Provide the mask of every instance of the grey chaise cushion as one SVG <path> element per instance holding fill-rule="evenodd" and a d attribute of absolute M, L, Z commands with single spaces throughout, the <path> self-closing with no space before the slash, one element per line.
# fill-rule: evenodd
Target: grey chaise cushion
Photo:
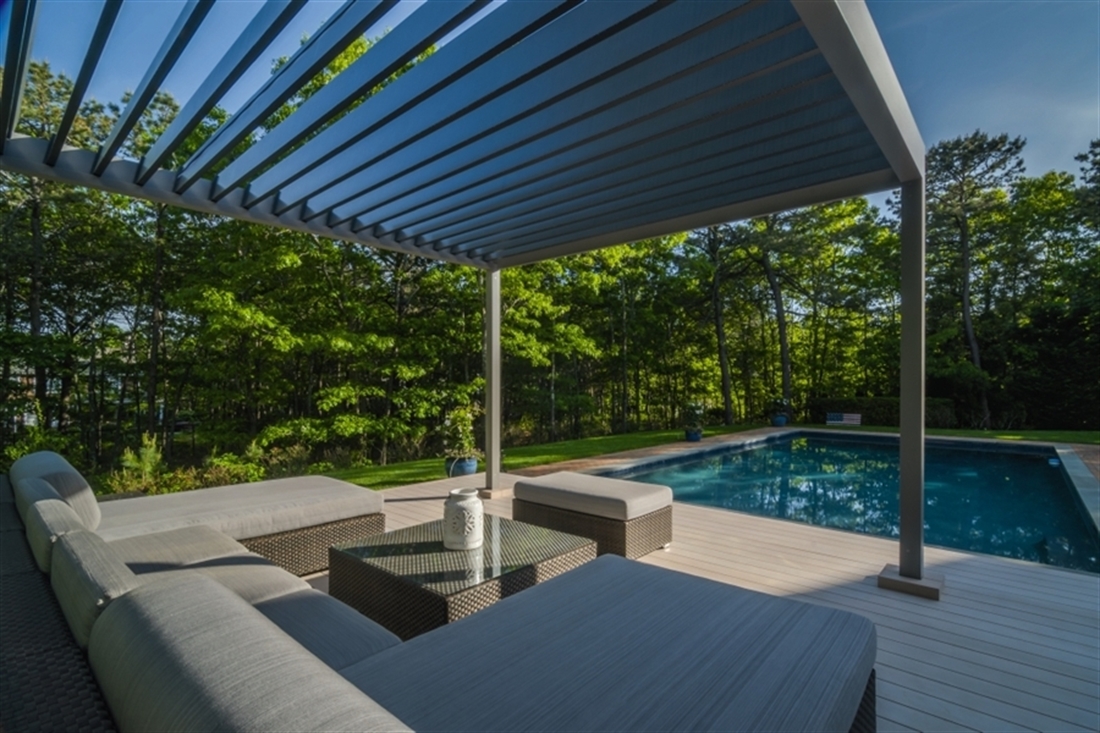
<path fill-rule="evenodd" d="M 96 623 L 89 646 L 89 661 L 120 731 L 400 731 L 409 731 L 403 723 L 359 691 L 235 595 L 205 577 L 187 576 L 144 585 L 110 605 Z"/>
<path fill-rule="evenodd" d="M 234 539 L 205 525 L 196 525 L 116 540 L 109 543 L 121 561 L 137 574 L 173 569 L 228 556 L 248 554 L 248 550 Z"/>
<path fill-rule="evenodd" d="M 309 584 L 266 559 L 253 553 L 226 556 L 167 570 L 142 573 L 137 576 L 144 582 L 151 582 L 159 579 L 177 577 L 182 573 L 200 574 L 210 578 L 230 590 L 250 604 L 255 604 L 284 595 L 310 589 Z"/>
<path fill-rule="evenodd" d="M 376 492 L 324 476 L 306 476 L 106 502 L 101 505 L 102 518 L 98 531 L 108 541 L 187 526 L 205 524 L 236 539 L 253 538 L 383 511 L 383 498 Z"/>
<path fill-rule="evenodd" d="M 514 498 L 537 504 L 623 521 L 633 519 L 667 507 L 672 503 L 673 497 L 671 488 L 664 486 L 571 472 L 560 472 L 542 476 L 522 479 L 516 482 L 514 489 Z"/>
<path fill-rule="evenodd" d="M 875 660 L 876 638 L 872 622 L 854 614 L 766 595 L 608 555 L 603 557 L 504 600 L 487 609 L 382 652 L 341 672 L 344 676 L 415 730 L 446 731 L 750 731 L 848 731 Z"/>
<path fill-rule="evenodd" d="M 25 531 L 27 540 L 38 567 L 44 573 L 50 573 L 54 546 L 61 536 L 79 530 L 85 530 L 84 524 L 68 504 L 58 499 L 45 499 L 34 503 L 30 508 L 26 517 Z"/>
<path fill-rule="evenodd" d="M 84 530 L 77 530 L 66 534 L 58 539 L 53 553 L 50 576 L 51 586 L 77 643 L 83 648 L 87 646 L 92 627 L 98 617 L 109 604 L 140 585 L 138 577 L 117 558 L 107 543 L 94 533 Z"/>
<path fill-rule="evenodd" d="M 396 635 L 343 603 L 320 591 L 309 589 L 272 598 L 255 604 L 254 607 L 331 668 L 338 671 L 381 651 L 399 644 L 400 640 Z"/>

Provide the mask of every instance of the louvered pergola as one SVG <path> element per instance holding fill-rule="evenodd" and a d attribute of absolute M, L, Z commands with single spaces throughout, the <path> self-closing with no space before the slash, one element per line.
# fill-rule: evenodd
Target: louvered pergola
<path fill-rule="evenodd" d="M 923 576 L 924 233 L 924 144 L 864 2 L 844 0 L 428 0 L 408 14 L 365 54 L 241 153 L 237 148 L 348 45 L 373 29 L 398 0 L 349 0 L 176 170 L 163 167 L 174 152 L 303 7 L 304 0 L 270 0 L 256 14 L 141 161 L 115 157 L 172 68 L 186 62 L 189 42 L 205 20 L 214 0 L 189 0 L 99 150 L 68 148 L 66 138 L 106 45 L 126 41 L 111 34 L 124 0 L 105 1 L 63 118 L 50 140 L 16 134 L 21 91 L 34 37 L 38 0 L 13 0 L 10 10 L 0 106 L 0 168 L 191 209 L 486 269 L 486 489 L 498 487 L 500 470 L 500 269 L 845 197 L 902 189 L 902 320 L 901 531 L 900 573 L 885 571 L 880 581 L 926 592 Z M 445 38 L 449 42 L 379 90 L 380 85 Z"/>

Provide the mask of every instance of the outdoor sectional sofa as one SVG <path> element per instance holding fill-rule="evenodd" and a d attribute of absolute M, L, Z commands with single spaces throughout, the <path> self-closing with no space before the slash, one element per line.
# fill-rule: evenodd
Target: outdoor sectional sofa
<path fill-rule="evenodd" d="M 47 554 L 50 583 L 76 641 L 85 647 L 92 672 L 118 727 L 123 731 L 288 730 L 363 731 L 409 730 L 500 731 L 527 730 L 874 730 L 875 627 L 855 614 L 761 594 L 609 555 L 496 603 L 482 612 L 401 643 L 395 635 L 210 526 L 196 524 L 109 540 L 81 525 L 77 509 L 86 496 L 57 490 L 59 498 L 38 498 L 37 477 L 22 475 L 14 490 L 37 561 Z"/>

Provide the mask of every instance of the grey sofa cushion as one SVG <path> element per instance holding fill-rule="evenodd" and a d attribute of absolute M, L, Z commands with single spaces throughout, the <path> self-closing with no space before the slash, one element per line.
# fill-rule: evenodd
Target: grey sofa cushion
<path fill-rule="evenodd" d="M 137 574 L 168 570 L 232 555 L 248 554 L 248 550 L 234 539 L 205 525 L 195 525 L 177 529 L 111 541 L 110 545 L 121 561 Z"/>
<path fill-rule="evenodd" d="M 383 499 L 377 492 L 323 476 L 306 476 L 108 502 L 101 504 L 102 519 L 98 530 L 108 541 L 198 524 L 206 524 L 236 539 L 253 538 L 358 516 L 383 512 Z"/>
<path fill-rule="evenodd" d="M 34 503 L 44 500 L 52 500 L 65 501 L 50 483 L 38 477 L 27 477 L 19 481 L 14 487 L 14 502 L 20 518 L 26 523 L 29 509 Z"/>
<path fill-rule="evenodd" d="M 208 579 L 179 570 L 182 575 L 142 586 L 108 607 L 93 629 L 89 650 L 90 664 L 116 722 L 122 731 L 359 731 L 409 731 L 403 723 L 355 688 L 233 594 Z"/>
<path fill-rule="evenodd" d="M 331 668 L 340 670 L 383 650 L 398 645 L 401 641 L 396 635 L 343 603 L 320 591 L 309 589 L 273 598 L 255 604 L 255 608 Z"/>
<path fill-rule="evenodd" d="M 588 731 L 611 730 L 695 731 L 739 730 L 802 731 L 849 730 L 876 657 L 875 627 L 869 620 L 851 613 L 778 598 L 604 554 L 594 561 L 506 599 L 487 609 L 379 653 L 341 672 L 345 677 L 417 731 Z"/>
<path fill-rule="evenodd" d="M 670 487 L 571 472 L 559 472 L 538 477 L 525 478 L 516 482 L 514 489 L 514 497 L 524 501 L 607 518 L 625 521 L 645 515 L 671 505 L 673 497 Z"/>
<path fill-rule="evenodd" d="M 59 538 L 53 553 L 50 578 L 52 588 L 77 643 L 83 648 L 87 646 L 92 627 L 99 615 L 111 602 L 136 588 L 140 583 L 138 577 L 118 559 L 107 543 L 94 533 L 84 530 L 77 530 L 66 534 Z"/>
<path fill-rule="evenodd" d="M 26 478 L 33 477 L 40 477 L 46 474 L 62 471 L 77 471 L 63 456 L 51 451 L 39 451 L 21 457 L 12 463 L 8 475 L 10 480 L 13 485 Z"/>
<path fill-rule="evenodd" d="M 27 540 L 38 567 L 44 573 L 50 573 L 54 546 L 61 536 L 71 532 L 85 529 L 82 521 L 67 503 L 58 499 L 45 499 L 34 503 L 27 514 L 25 527 Z"/>
<path fill-rule="evenodd" d="M 68 503 L 81 518 L 89 530 L 95 530 L 99 525 L 101 516 L 99 504 L 92 489 L 83 476 L 74 470 L 64 470 L 43 474 L 41 478 L 50 483 L 64 501 Z"/>
<path fill-rule="evenodd" d="M 232 591 L 248 603 L 255 604 L 284 595 L 310 589 L 309 584 L 266 559 L 253 553 L 248 553 L 221 557 L 168 570 L 138 574 L 142 582 L 150 582 L 158 579 L 176 577 L 182 573 L 197 573 L 208 577 Z"/>

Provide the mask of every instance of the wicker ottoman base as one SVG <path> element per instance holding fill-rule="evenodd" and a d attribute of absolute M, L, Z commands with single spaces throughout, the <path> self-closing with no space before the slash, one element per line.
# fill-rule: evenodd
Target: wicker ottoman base
<path fill-rule="evenodd" d="M 239 540 L 246 548 L 268 559 L 292 573 L 300 576 L 325 570 L 329 565 L 328 549 L 333 545 L 357 540 L 369 536 L 383 533 L 385 529 L 385 514 L 375 513 L 330 522 L 274 534 Z"/>
<path fill-rule="evenodd" d="M 672 506 L 633 519 L 623 521 L 561 509 L 513 498 L 513 519 L 592 539 L 597 542 L 598 554 L 615 554 L 634 559 L 666 546 L 672 542 Z"/>

